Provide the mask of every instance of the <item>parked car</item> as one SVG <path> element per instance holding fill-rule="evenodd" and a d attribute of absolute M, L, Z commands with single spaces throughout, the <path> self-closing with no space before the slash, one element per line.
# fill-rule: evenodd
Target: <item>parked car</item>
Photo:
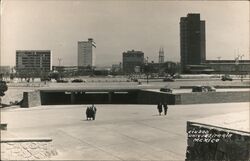
<path fill-rule="evenodd" d="M 130 79 L 134 82 L 138 82 L 138 79 L 134 78 Z"/>
<path fill-rule="evenodd" d="M 224 77 L 223 75 L 221 80 L 224 81 L 232 81 L 233 80 L 229 75 L 225 75 Z"/>
<path fill-rule="evenodd" d="M 207 90 L 209 92 L 216 92 L 216 88 L 213 86 L 204 86 Z"/>
<path fill-rule="evenodd" d="M 172 93 L 172 88 L 171 90 L 168 86 L 164 86 L 166 87 L 160 88 L 161 93 L 162 92 Z"/>
<path fill-rule="evenodd" d="M 81 79 L 75 79 L 70 82 L 75 83 L 80 83 L 84 81 Z"/>
<path fill-rule="evenodd" d="M 205 87 L 201 86 L 193 86 L 192 88 L 192 92 L 206 92 L 207 91 Z"/>
<path fill-rule="evenodd" d="M 61 79 L 57 80 L 57 83 L 67 83 L 69 81 L 66 80 Z"/>
<path fill-rule="evenodd" d="M 175 80 L 171 77 L 167 77 L 162 80 L 165 82 L 174 82 Z"/>
<path fill-rule="evenodd" d="M 203 86 L 197 85 L 199 86 L 193 86 L 192 88 L 192 92 L 215 92 L 216 91 L 215 87 L 211 86 Z"/>

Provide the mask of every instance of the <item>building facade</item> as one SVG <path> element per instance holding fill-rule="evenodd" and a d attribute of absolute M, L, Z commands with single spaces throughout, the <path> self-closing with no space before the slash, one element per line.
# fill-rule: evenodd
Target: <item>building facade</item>
<path fill-rule="evenodd" d="M 154 73 L 158 73 L 160 77 L 161 76 L 162 76 L 166 74 L 173 74 L 178 72 L 178 64 L 174 62 L 168 61 L 167 61 L 163 63 L 149 63 L 144 65 L 144 69 L 145 70 L 145 68 L 148 68 L 147 71 L 145 71 L 143 72 Z"/>
<path fill-rule="evenodd" d="M 213 69 L 214 71 L 214 73 L 227 74 L 250 74 L 250 60 L 239 60 L 238 62 L 234 60 L 206 60 L 205 63 L 205 65 Z"/>
<path fill-rule="evenodd" d="M 39 77 L 43 75 L 46 75 L 51 69 L 51 60 L 52 62 L 51 51 L 49 50 L 17 50 L 16 53 L 16 71 L 19 76 L 28 77 Z"/>
<path fill-rule="evenodd" d="M 144 63 L 144 53 L 141 51 L 136 51 L 133 50 L 125 52 L 123 54 L 123 63 L 122 61 L 123 67 L 123 72 L 126 74 L 134 73 L 136 72 L 135 70 L 142 67 Z"/>
<path fill-rule="evenodd" d="M 92 66 L 90 67 L 95 66 L 95 51 L 96 45 L 92 38 L 89 38 L 88 41 L 78 41 L 78 66 Z"/>
<path fill-rule="evenodd" d="M 199 65 L 205 61 L 206 59 L 206 50 L 205 25 L 205 21 L 201 21 L 200 18 L 200 14 L 188 14 L 187 17 L 181 17 L 180 22 L 180 50 L 181 60 L 182 72 L 185 72 L 185 67 L 188 65 Z"/>
<path fill-rule="evenodd" d="M 159 53 L 159 63 L 164 63 L 164 49 L 162 48 L 160 48 Z"/>

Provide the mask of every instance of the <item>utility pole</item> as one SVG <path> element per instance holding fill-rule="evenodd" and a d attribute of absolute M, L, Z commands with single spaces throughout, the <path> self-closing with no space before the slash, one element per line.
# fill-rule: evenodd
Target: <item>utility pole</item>
<path fill-rule="evenodd" d="M 148 58 L 147 56 L 146 65 L 146 71 L 147 83 L 148 85 L 148 79 L 149 69 L 148 62 Z"/>
<path fill-rule="evenodd" d="M 218 60 L 218 64 L 219 64 L 221 57 L 222 56 L 218 56 L 217 58 Z M 219 74 L 219 78 L 220 77 L 220 73 L 221 71 L 220 64 L 219 67 L 219 72 L 218 70 Z"/>
<path fill-rule="evenodd" d="M 62 58 L 58 58 L 58 62 L 59 68 L 61 65 Z"/>
<path fill-rule="evenodd" d="M 241 78 L 241 82 L 243 82 L 243 75 L 241 70 L 240 73 L 239 73 Z M 243 53 L 242 55 L 238 55 L 238 59 L 241 60 L 242 63 L 242 58 L 244 55 Z M 240 65 L 240 60 L 239 63 Z M 241 68 L 243 68 L 242 66 Z"/>

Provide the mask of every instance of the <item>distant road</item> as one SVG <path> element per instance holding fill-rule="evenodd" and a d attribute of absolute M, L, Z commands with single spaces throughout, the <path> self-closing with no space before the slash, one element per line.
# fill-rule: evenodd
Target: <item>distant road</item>
<path fill-rule="evenodd" d="M 178 79 L 174 82 L 170 82 L 156 81 L 149 80 L 149 83 L 143 81 L 141 85 L 140 86 L 147 89 L 158 89 L 167 85 L 170 88 L 180 88 L 180 86 L 192 86 L 196 85 L 213 86 L 248 86 L 250 85 L 250 81 L 245 79 L 242 83 L 241 80 L 226 81 L 222 81 L 218 79 Z M 87 82 L 85 83 L 55 83 L 57 82 L 51 83 L 53 82 L 41 83 L 8 83 L 9 88 L 10 87 L 19 87 L 30 88 L 35 87 L 33 88 L 48 87 L 81 87 L 92 86 L 96 87 L 101 86 L 109 86 L 126 87 L 137 86 L 139 82 L 131 82 L 121 81 L 117 79 L 108 78 L 110 79 L 102 78 L 92 78 L 92 80 L 87 80 Z"/>
<path fill-rule="evenodd" d="M 243 91 L 249 91 L 250 93 L 250 88 L 227 88 L 223 89 L 216 89 L 216 92 L 228 92 Z M 183 93 L 191 93 L 192 91 L 192 89 L 172 89 L 174 94 Z M 157 89 L 147 89 L 151 91 L 155 91 L 159 92 L 161 90 Z"/>

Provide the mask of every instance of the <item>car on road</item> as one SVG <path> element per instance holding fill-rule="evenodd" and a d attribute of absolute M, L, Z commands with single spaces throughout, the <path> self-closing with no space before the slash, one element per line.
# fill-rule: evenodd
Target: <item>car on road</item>
<path fill-rule="evenodd" d="M 206 86 L 196 85 L 198 86 L 193 86 L 192 88 L 192 92 L 216 92 L 216 91 L 215 87 L 211 86 Z"/>
<path fill-rule="evenodd" d="M 130 80 L 134 81 L 132 82 L 138 82 L 138 79 L 134 78 Z"/>
<path fill-rule="evenodd" d="M 172 93 L 172 88 L 171 90 L 168 86 L 164 86 L 166 87 L 160 88 L 161 93 L 162 92 Z"/>
<path fill-rule="evenodd" d="M 167 77 L 162 80 L 165 82 L 174 82 L 175 80 L 171 77 Z"/>
<path fill-rule="evenodd" d="M 213 86 L 204 86 L 207 90 L 209 92 L 216 92 L 216 88 Z"/>
<path fill-rule="evenodd" d="M 224 81 L 232 81 L 233 79 L 228 75 L 224 75 L 226 76 L 222 76 L 221 80 Z"/>
<path fill-rule="evenodd" d="M 192 92 L 206 92 L 206 88 L 203 87 L 203 86 L 197 85 L 199 86 L 193 86 L 192 88 Z"/>
<path fill-rule="evenodd" d="M 78 83 L 85 82 L 81 79 L 75 79 L 70 82 L 74 83 Z"/>
<path fill-rule="evenodd" d="M 68 83 L 68 81 L 67 80 L 59 79 L 55 81 L 58 83 Z"/>

